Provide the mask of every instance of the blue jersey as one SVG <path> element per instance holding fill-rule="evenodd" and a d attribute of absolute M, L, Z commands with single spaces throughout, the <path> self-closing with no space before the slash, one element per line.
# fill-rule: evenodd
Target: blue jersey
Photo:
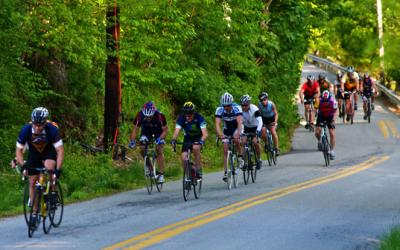
<path fill-rule="evenodd" d="M 269 118 L 274 117 L 275 113 L 275 111 L 273 109 L 273 102 L 268 100 L 266 106 L 263 105 L 260 101 L 258 106 L 260 110 L 261 114 L 261 116 L 265 118 Z"/>
<path fill-rule="evenodd" d="M 39 134 L 35 134 L 33 129 L 32 124 L 28 124 L 23 127 L 20 132 L 17 141 L 17 148 L 24 148 L 27 144 L 30 152 L 36 152 L 43 153 L 50 149 L 58 147 L 62 145 L 62 140 L 59 133 L 58 127 L 51 122 L 47 122 L 44 127 L 43 131 Z"/>
<path fill-rule="evenodd" d="M 238 124 L 237 123 L 236 119 L 238 116 L 242 116 L 242 112 L 241 108 L 238 104 L 234 103 L 230 112 L 225 111 L 224 107 L 222 106 L 218 107 L 216 110 L 215 116 L 222 119 L 224 123 L 224 129 L 233 130 L 231 129 L 235 130 L 236 129 Z"/>
<path fill-rule="evenodd" d="M 202 132 L 201 130 L 202 128 L 206 128 L 206 122 L 203 116 L 202 117 L 199 113 L 195 113 L 192 121 L 187 121 L 186 117 L 182 115 L 180 115 L 177 119 L 176 124 L 176 128 L 180 128 L 184 130 L 184 134 L 185 138 L 190 139 L 200 138 L 202 136 Z"/>

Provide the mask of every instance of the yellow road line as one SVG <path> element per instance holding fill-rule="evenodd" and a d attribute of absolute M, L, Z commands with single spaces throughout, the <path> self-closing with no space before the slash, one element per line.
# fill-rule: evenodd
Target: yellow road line
<path fill-rule="evenodd" d="M 386 121 L 386 124 L 389 128 L 393 137 L 395 138 L 399 138 L 400 137 L 396 126 L 394 122 L 392 121 Z"/>
<path fill-rule="evenodd" d="M 389 136 L 388 129 L 384 121 L 383 120 L 379 120 L 378 125 L 384 138 L 387 139 Z"/>
<path fill-rule="evenodd" d="M 378 158 L 373 157 L 362 163 L 342 170 L 327 176 L 321 177 L 300 183 L 250 198 L 218 209 L 213 210 L 191 218 L 175 223 L 154 230 L 134 237 L 106 248 L 104 249 L 141 249 L 153 245 L 182 233 L 219 219 L 226 217 L 230 215 L 257 205 L 309 188 L 334 181 L 356 173 L 362 171 L 387 160 L 388 156 Z"/>

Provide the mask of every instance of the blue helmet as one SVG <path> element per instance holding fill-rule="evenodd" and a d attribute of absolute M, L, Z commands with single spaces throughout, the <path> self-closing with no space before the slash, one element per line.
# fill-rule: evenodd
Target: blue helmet
<path fill-rule="evenodd" d="M 43 107 L 37 107 L 32 111 L 31 118 L 32 123 L 43 124 L 45 123 L 49 115 L 49 113 L 47 109 Z"/>

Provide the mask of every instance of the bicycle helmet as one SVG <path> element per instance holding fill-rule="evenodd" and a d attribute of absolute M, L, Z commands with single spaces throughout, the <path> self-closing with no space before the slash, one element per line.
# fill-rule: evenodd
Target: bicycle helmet
<path fill-rule="evenodd" d="M 369 73 L 367 71 L 364 75 L 364 79 L 365 77 L 366 79 L 370 77 Z"/>
<path fill-rule="evenodd" d="M 260 101 L 261 101 L 268 98 L 268 93 L 266 92 L 261 92 L 258 97 Z"/>
<path fill-rule="evenodd" d="M 233 97 L 230 93 L 226 92 L 221 96 L 221 100 L 220 101 L 222 106 L 229 106 L 233 104 Z"/>
<path fill-rule="evenodd" d="M 43 124 L 45 123 L 49 115 L 49 113 L 47 109 L 43 107 L 36 107 L 32 112 L 31 117 L 32 123 Z"/>
<path fill-rule="evenodd" d="M 322 96 L 323 99 L 328 99 L 330 95 L 330 92 L 328 90 L 324 90 L 326 91 L 323 91 Z"/>
<path fill-rule="evenodd" d="M 320 81 L 325 80 L 326 82 L 326 76 L 322 73 L 320 73 L 318 77 L 318 78 Z"/>
<path fill-rule="evenodd" d="M 348 66 L 347 68 L 347 72 L 350 73 L 354 73 L 354 67 L 352 66 Z"/>
<path fill-rule="evenodd" d="M 142 109 L 142 111 L 143 115 L 147 117 L 152 116 L 153 116 L 156 110 L 156 108 L 154 104 L 152 104 L 154 103 L 150 101 L 146 103 L 145 103 Z"/>
<path fill-rule="evenodd" d="M 193 114 L 195 111 L 195 106 L 192 102 L 188 101 L 190 102 L 185 102 L 183 106 L 182 110 L 184 114 Z"/>
<path fill-rule="evenodd" d="M 242 105 L 246 105 L 250 104 L 251 98 L 250 96 L 246 94 L 247 95 L 243 95 L 240 99 L 241 106 Z"/>
<path fill-rule="evenodd" d="M 341 78 L 342 77 L 342 73 L 341 70 L 338 70 L 336 74 L 337 76 L 337 77 Z"/>
<path fill-rule="evenodd" d="M 314 82 L 315 79 L 313 75 L 308 75 L 307 77 L 307 81 L 310 82 Z"/>

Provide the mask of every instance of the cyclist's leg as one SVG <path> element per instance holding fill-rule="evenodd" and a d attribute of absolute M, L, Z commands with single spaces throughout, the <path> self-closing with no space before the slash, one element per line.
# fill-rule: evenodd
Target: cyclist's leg
<path fill-rule="evenodd" d="M 156 160 L 159 167 L 160 175 L 163 175 L 164 171 L 164 156 L 163 151 L 164 145 L 157 145 L 156 148 L 157 159 Z"/>
<path fill-rule="evenodd" d="M 223 160 L 224 172 L 226 175 L 227 171 L 227 157 L 229 146 L 229 140 L 227 139 L 222 139 L 223 147 Z M 224 129 L 223 134 L 224 137 L 228 137 L 233 135 L 234 131 L 226 129 Z"/>
<path fill-rule="evenodd" d="M 335 132 L 335 130 L 334 117 L 329 117 L 327 121 L 327 126 L 329 130 L 330 140 L 330 159 L 333 160 L 335 159 L 335 153 L 334 151 L 336 143 Z"/>
<path fill-rule="evenodd" d="M 202 167 L 201 164 L 201 145 L 193 145 L 193 152 L 192 150 L 195 160 L 195 166 L 197 175 L 199 175 L 201 167 Z"/>
<path fill-rule="evenodd" d="M 322 150 L 321 140 L 321 136 L 322 126 L 324 125 L 324 121 L 322 116 L 320 115 L 318 115 L 317 118 L 317 122 L 315 132 L 315 136 L 317 140 L 317 146 L 318 150 Z"/>
<path fill-rule="evenodd" d="M 308 124 L 309 122 L 310 124 L 310 113 L 309 115 L 310 108 L 310 104 L 309 104 L 307 99 L 305 99 L 304 104 L 304 116 L 307 123 L 306 127 Z"/>

